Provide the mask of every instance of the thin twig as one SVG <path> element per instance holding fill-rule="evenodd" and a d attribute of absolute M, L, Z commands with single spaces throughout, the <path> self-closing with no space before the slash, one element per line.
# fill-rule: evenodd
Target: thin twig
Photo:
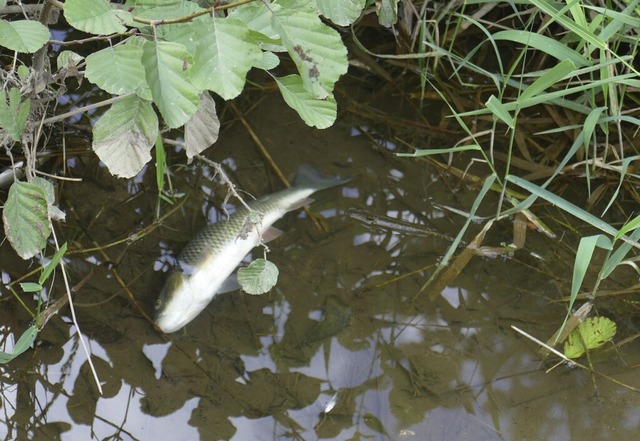
<path fill-rule="evenodd" d="M 117 96 L 103 101 L 86 106 L 78 108 L 68 112 L 48 118 L 43 121 L 43 124 L 50 124 L 67 118 L 75 115 L 81 113 L 101 107 L 112 104 L 134 95 L 134 92 L 131 92 L 124 95 Z"/>
<path fill-rule="evenodd" d="M 251 207 L 247 204 L 237 191 L 235 185 L 226 174 L 220 164 L 205 157 L 201 155 L 196 155 L 197 158 L 202 161 L 214 168 L 217 174 L 219 174 L 222 179 L 229 189 L 233 196 L 237 198 L 244 207 L 251 211 Z"/>
<path fill-rule="evenodd" d="M 100 395 L 103 395 L 102 387 L 93 363 L 91 359 L 91 355 L 85 342 L 76 318 L 70 286 L 65 267 L 64 260 L 61 258 L 59 263 L 61 270 L 67 294 L 71 313 L 72 321 L 75 327 L 79 339 L 87 358 L 88 363 Z M 56 249 L 60 249 L 55 230 L 51 224 L 52 237 L 53 236 L 56 247 Z"/>

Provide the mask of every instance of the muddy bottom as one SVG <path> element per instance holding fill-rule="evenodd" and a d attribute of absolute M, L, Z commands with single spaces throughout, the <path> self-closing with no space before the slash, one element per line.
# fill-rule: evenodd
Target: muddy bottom
<path fill-rule="evenodd" d="M 111 178 L 90 153 L 70 159 L 70 175 L 84 181 L 60 184 L 61 206 L 67 213 L 67 222 L 58 226 L 59 239 L 69 243 L 68 265 L 80 329 L 91 351 L 104 394 L 97 391 L 67 307 L 51 319 L 36 340 L 36 347 L 2 368 L 0 433 L 5 439 L 230 440 L 548 440 L 620 440 L 637 438 L 639 394 L 601 377 L 562 365 L 546 373 L 536 344 L 514 332 L 512 325 L 546 341 L 562 322 L 566 304 L 551 302 L 568 294 L 572 270 L 572 248 L 530 232 L 525 247 L 510 257 L 474 258 L 461 274 L 434 302 L 429 288 L 420 290 L 465 220 L 444 207 L 469 210 L 476 193 L 418 160 L 395 158 L 392 144 L 378 144 L 344 121 L 321 133 L 308 128 L 272 94 L 245 116 L 282 170 L 291 177 L 300 163 L 313 163 L 326 174 L 357 177 L 351 184 L 317 193 L 310 212 L 322 220 L 317 224 L 301 209 L 289 214 L 275 225 L 286 233 L 269 244 L 269 259 L 280 268 L 278 286 L 266 295 L 253 296 L 238 292 L 220 295 L 187 328 L 168 336 L 157 332 L 148 318 L 172 259 L 201 226 L 221 219 L 225 189 L 205 164 L 172 168 L 174 189 L 185 195 L 173 206 L 161 203 L 162 223 L 154 225 L 156 208 L 155 169 L 150 166 L 130 183 Z M 226 124 L 219 142 L 207 155 L 222 164 L 240 188 L 256 197 L 282 188 L 240 123 Z M 5 286 L 28 272 L 5 243 L 0 250 L 3 281 L 0 316 L 5 351 L 30 323 L 30 317 Z M 610 344 L 592 355 L 593 368 L 627 384 L 637 384 L 638 345 L 632 342 L 616 350 Z M 505 220 L 490 231 L 485 242 L 496 245 L 510 240 L 512 223 Z M 52 301 L 66 294 L 59 276 L 46 293 Z M 621 324 L 617 341 L 634 332 Z M 171 152 L 173 163 L 183 162 L 182 152 Z M 22 295 L 28 307 L 35 308 L 35 300 Z M 482 227 L 475 224 L 467 241 Z"/>

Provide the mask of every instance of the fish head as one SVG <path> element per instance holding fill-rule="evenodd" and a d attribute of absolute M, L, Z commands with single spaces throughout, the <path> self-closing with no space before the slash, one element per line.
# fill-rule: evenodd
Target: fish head
<path fill-rule="evenodd" d="M 171 333 L 177 331 L 191 321 L 202 310 L 199 308 L 194 308 L 193 296 L 188 276 L 180 272 L 174 272 L 168 276 L 162 289 L 154 305 L 154 320 L 157 326 L 165 333 Z"/>

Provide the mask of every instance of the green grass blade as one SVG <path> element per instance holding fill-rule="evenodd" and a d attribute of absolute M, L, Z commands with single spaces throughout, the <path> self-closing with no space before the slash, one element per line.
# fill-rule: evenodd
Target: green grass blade
<path fill-rule="evenodd" d="M 566 212 L 612 236 L 616 236 L 619 231 L 601 219 L 582 209 L 570 202 L 560 197 L 541 187 L 516 176 L 508 175 L 506 180 L 515 184 L 535 195 L 544 199 Z"/>
<path fill-rule="evenodd" d="M 571 3 L 559 10 L 555 5 L 548 1 L 544 0 L 530 0 L 530 3 L 536 6 L 552 18 L 547 22 L 547 26 L 554 22 L 554 21 L 579 36 L 583 40 L 596 47 L 604 49 L 606 48 L 605 43 L 599 37 L 566 16 L 564 12 L 571 7 Z M 572 1 L 577 2 L 577 0 Z"/>
<path fill-rule="evenodd" d="M 511 30 L 506 30 L 495 33 L 492 37 L 497 40 L 509 41 L 522 44 L 536 49 L 562 61 L 569 61 L 578 66 L 588 66 L 592 64 L 590 61 L 579 53 L 559 41 L 543 35 L 527 31 Z"/>
<path fill-rule="evenodd" d="M 33 343 L 38 332 L 38 328 L 37 325 L 33 325 L 24 332 L 16 343 L 13 349 L 10 353 L 0 351 L 0 364 L 8 363 L 9 362 L 23 353 L 30 348 Z"/>
<path fill-rule="evenodd" d="M 436 149 L 419 149 L 412 153 L 397 153 L 396 155 L 400 157 L 418 157 L 443 154 L 456 153 L 467 151 L 481 151 L 482 147 L 477 144 L 468 145 L 458 146 L 450 148 Z"/>
<path fill-rule="evenodd" d="M 628 242 L 624 242 L 605 260 L 599 275 L 600 279 L 606 279 L 622 262 L 634 245 Z M 630 236 L 632 240 L 637 242 L 640 238 L 640 215 L 633 220 L 623 226 L 617 236 L 621 237 L 625 233 L 635 229 Z"/>
<path fill-rule="evenodd" d="M 509 128 L 514 129 L 515 127 L 515 120 L 505 108 L 498 98 L 493 95 L 492 94 L 485 104 L 488 109 L 492 112 L 494 116 L 505 123 Z"/>
<path fill-rule="evenodd" d="M 537 79 L 528 87 L 523 91 L 518 100 L 524 102 L 536 96 L 557 84 L 563 79 L 575 72 L 575 66 L 573 62 L 569 60 L 564 60 L 546 72 Z"/>
<path fill-rule="evenodd" d="M 65 253 L 67 249 L 67 243 L 65 242 L 55 254 L 46 266 L 40 276 L 39 281 L 39 285 L 43 285 L 58 264 Z"/>

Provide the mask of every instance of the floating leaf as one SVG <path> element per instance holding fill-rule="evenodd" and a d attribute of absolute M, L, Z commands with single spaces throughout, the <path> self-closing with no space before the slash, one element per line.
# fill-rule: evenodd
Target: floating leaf
<path fill-rule="evenodd" d="M 23 353 L 30 348 L 34 341 L 37 335 L 38 331 L 37 325 L 33 325 L 27 329 L 18 340 L 15 345 L 13 349 L 10 353 L 0 351 L 0 364 L 8 363 L 9 362 Z"/>
<path fill-rule="evenodd" d="M 67 0 L 64 4 L 64 15 L 70 25 L 79 30 L 92 34 L 103 35 L 115 33 L 122 33 L 127 30 L 122 24 L 115 11 L 110 8 L 108 0 Z"/>
<path fill-rule="evenodd" d="M 48 208 L 45 192 L 37 184 L 19 181 L 15 181 L 10 187 L 7 199 L 2 214 L 4 223 L 5 235 L 18 255 L 24 259 L 29 259 L 38 253 L 46 246 L 47 240 L 51 232 L 49 223 Z"/>
<path fill-rule="evenodd" d="M 366 0 L 342 0 L 338 1 L 332 0 L 316 0 L 318 8 L 321 14 L 336 24 L 342 26 L 349 26 L 356 20 L 359 18 L 365 6 Z"/>
<path fill-rule="evenodd" d="M 242 289 L 249 294 L 258 295 L 268 292 L 277 282 L 279 272 L 275 264 L 262 258 L 260 258 L 253 261 L 246 267 L 239 269 L 237 277 Z"/>
<path fill-rule="evenodd" d="M 307 125 L 316 127 L 322 129 L 329 127 L 334 123 L 337 113 L 337 104 L 332 95 L 323 100 L 315 98 L 304 86 L 301 77 L 297 75 L 290 75 L 288 76 L 276 79 L 280 91 L 286 103 L 297 112 Z"/>
<path fill-rule="evenodd" d="M 191 160 L 196 155 L 200 153 L 212 145 L 218 138 L 220 123 L 216 113 L 215 102 L 207 91 L 200 96 L 200 104 L 198 110 L 185 125 L 185 148 L 187 157 Z"/>
<path fill-rule="evenodd" d="M 50 36 L 48 28 L 37 21 L 33 20 L 20 20 L 12 21 L 0 20 L 0 45 L 14 51 L 25 53 L 34 53 L 39 49 L 49 40 Z"/>
<path fill-rule="evenodd" d="M 292 8 L 283 8 L 273 13 L 272 24 L 274 29 L 278 31 L 289 54 L 294 61 L 302 77 L 306 89 L 319 99 L 327 98 L 333 90 L 335 84 L 341 75 L 347 73 L 347 51 L 338 32 L 325 24 L 321 20 L 315 13 L 304 9 Z"/>
<path fill-rule="evenodd" d="M 116 103 L 106 112 L 94 126 L 93 137 L 93 148 L 100 159 L 108 168 L 111 173 L 119 177 L 130 178 L 136 175 L 151 158 L 150 151 L 156 140 L 158 133 L 158 122 L 157 117 L 150 103 L 136 96 L 131 96 Z"/>
<path fill-rule="evenodd" d="M 150 88 L 153 99 L 168 126 L 175 129 L 186 123 L 193 114 L 197 111 L 199 103 L 199 91 L 187 79 L 188 74 L 185 67 L 192 58 L 185 46 L 177 43 L 160 41 L 146 41 L 143 46 L 142 64 L 145 68 L 147 82 Z"/>
<path fill-rule="evenodd" d="M 208 23 L 201 23 L 196 29 L 196 38 L 198 43 L 194 57 L 194 64 L 190 72 L 190 77 L 196 88 L 212 90 L 226 100 L 234 98 L 243 90 L 247 73 L 251 68 L 261 57 L 261 51 L 257 44 L 250 39 L 248 26 L 243 22 L 232 18 L 217 18 Z"/>
<path fill-rule="evenodd" d="M 564 354 L 569 358 L 577 358 L 584 354 L 586 350 L 597 349 L 613 338 L 617 329 L 615 322 L 605 317 L 591 317 L 583 321 L 569 336 L 564 346 Z"/>
<path fill-rule="evenodd" d="M 145 71 L 141 61 L 142 55 L 142 47 L 138 45 L 126 43 L 113 47 L 108 47 L 93 53 L 86 58 L 86 66 L 85 75 L 88 80 L 102 89 L 111 94 L 120 95 L 135 91 L 143 86 L 146 82 Z"/>

